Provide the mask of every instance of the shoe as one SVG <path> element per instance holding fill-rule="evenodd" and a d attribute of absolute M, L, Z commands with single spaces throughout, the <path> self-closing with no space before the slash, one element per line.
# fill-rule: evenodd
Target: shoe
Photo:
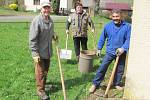
<path fill-rule="evenodd" d="M 44 92 L 39 92 L 37 93 L 41 100 L 48 100 L 49 99 L 49 95 L 48 97 L 47 94 Z"/>
<path fill-rule="evenodd" d="M 89 90 L 89 93 L 94 93 L 96 89 L 96 86 L 94 85 L 92 85 Z"/>
<path fill-rule="evenodd" d="M 119 86 L 115 86 L 115 88 L 119 90 L 123 90 L 123 87 Z"/>

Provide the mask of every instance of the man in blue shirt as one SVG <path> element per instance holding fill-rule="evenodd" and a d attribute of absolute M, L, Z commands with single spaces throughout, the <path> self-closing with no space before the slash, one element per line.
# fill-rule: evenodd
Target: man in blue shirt
<path fill-rule="evenodd" d="M 106 72 L 108 68 L 108 67 L 112 61 L 116 59 L 116 56 L 120 56 L 116 71 L 113 82 L 113 86 L 114 85 L 116 89 L 122 90 L 123 89 L 120 84 L 124 70 L 126 55 L 127 52 L 129 48 L 130 36 L 131 32 L 131 28 L 130 24 L 126 22 L 121 19 L 121 11 L 119 10 L 113 10 L 112 13 L 112 21 L 105 25 L 105 26 L 98 42 L 98 49 L 97 54 L 99 57 L 101 53 L 101 49 L 103 48 L 106 40 L 106 54 L 103 59 L 102 63 L 98 69 L 95 77 L 93 81 L 93 83 L 90 89 L 89 90 L 90 93 L 92 93 L 99 87 L 101 83 L 104 78 Z"/>

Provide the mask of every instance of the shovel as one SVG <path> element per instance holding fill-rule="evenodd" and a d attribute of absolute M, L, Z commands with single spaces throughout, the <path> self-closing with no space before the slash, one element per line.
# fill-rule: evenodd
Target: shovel
<path fill-rule="evenodd" d="M 115 63 L 113 68 L 112 73 L 109 80 L 105 93 L 103 97 L 107 98 L 108 96 L 108 92 L 111 86 L 112 81 L 113 81 L 116 70 L 119 59 L 119 56 L 117 56 Z"/>
<path fill-rule="evenodd" d="M 63 59 L 71 59 L 72 54 L 72 50 L 67 50 L 67 45 L 68 39 L 68 35 L 67 33 L 66 42 L 66 48 L 65 49 L 61 49 L 60 52 L 60 58 Z"/>

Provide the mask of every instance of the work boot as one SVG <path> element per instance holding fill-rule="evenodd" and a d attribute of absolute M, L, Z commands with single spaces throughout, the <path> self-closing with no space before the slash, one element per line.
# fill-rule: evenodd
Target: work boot
<path fill-rule="evenodd" d="M 49 96 L 44 92 L 38 92 L 37 94 L 40 98 L 40 100 L 49 100 Z"/>
<path fill-rule="evenodd" d="M 90 93 L 94 93 L 96 89 L 96 86 L 94 84 L 90 87 L 89 92 Z"/>
<path fill-rule="evenodd" d="M 116 89 L 121 91 L 122 89 L 123 91 L 123 87 L 122 87 L 118 85 L 119 86 L 115 86 Z"/>

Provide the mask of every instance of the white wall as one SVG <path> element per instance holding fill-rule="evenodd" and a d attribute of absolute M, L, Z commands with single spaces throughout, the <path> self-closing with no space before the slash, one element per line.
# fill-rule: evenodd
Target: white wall
<path fill-rule="evenodd" d="M 132 33 L 131 37 L 129 54 L 127 70 L 127 78 L 126 82 L 124 98 L 126 98 L 130 100 L 150 100 L 150 59 L 149 61 L 150 57 L 150 14 L 148 14 L 150 11 L 150 0 L 142 0 L 142 3 L 141 0 L 134 0 L 133 15 Z"/>
<path fill-rule="evenodd" d="M 73 2 L 73 0 L 68 0 L 68 5 L 67 3 L 68 9 L 68 10 L 73 9 L 74 9 L 74 5 L 72 4 Z"/>
<path fill-rule="evenodd" d="M 27 5 L 33 5 L 33 0 L 24 0 L 25 5 L 29 6 Z"/>
<path fill-rule="evenodd" d="M 67 1 L 69 0 L 60 0 L 60 8 L 66 8 L 67 10 L 67 3 L 68 5 Z"/>
<path fill-rule="evenodd" d="M 83 7 L 93 7 L 95 4 L 95 0 L 81 0 L 83 5 L 85 6 Z"/>
<path fill-rule="evenodd" d="M 24 0 L 26 8 L 26 10 L 31 10 L 36 12 L 39 8 L 40 10 L 40 5 L 34 5 L 34 1 L 32 0 Z M 40 0 L 40 3 L 44 1 L 50 1 L 48 0 Z"/>

